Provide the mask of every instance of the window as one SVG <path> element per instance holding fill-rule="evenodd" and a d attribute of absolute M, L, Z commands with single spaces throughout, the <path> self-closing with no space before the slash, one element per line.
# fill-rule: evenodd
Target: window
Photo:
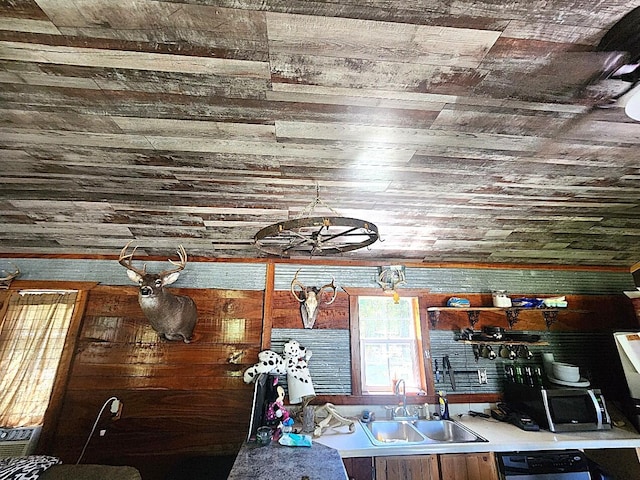
<path fill-rule="evenodd" d="M 75 304 L 77 292 L 33 292 L 24 291 L 10 296 L 6 313 L 0 324 L 0 371 L 4 373 L 0 377 L 0 426 L 13 427 L 41 425 L 48 406 Z"/>
<path fill-rule="evenodd" d="M 405 379 L 407 392 L 425 390 L 424 365 L 421 354 L 421 343 L 420 323 L 417 298 L 409 297 L 400 298 L 396 304 L 389 296 L 359 296 L 357 300 L 360 362 L 360 378 L 362 394 L 386 394 L 393 393 L 395 381 Z"/>

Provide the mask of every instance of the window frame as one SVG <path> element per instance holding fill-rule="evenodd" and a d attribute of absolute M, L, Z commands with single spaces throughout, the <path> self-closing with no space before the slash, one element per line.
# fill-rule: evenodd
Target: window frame
<path fill-rule="evenodd" d="M 359 306 L 358 296 L 376 296 L 388 298 L 392 301 L 391 297 L 379 289 L 363 288 L 346 288 L 349 298 L 350 320 L 349 324 L 351 351 L 351 397 L 358 397 L 357 401 L 369 404 L 385 404 L 395 401 L 395 396 L 390 394 L 371 394 L 362 391 L 362 368 L 362 353 L 360 347 Z M 428 401 L 431 396 L 435 395 L 431 362 L 429 331 L 429 327 L 426 302 L 424 296 L 426 291 L 415 289 L 401 289 L 398 293 L 403 297 L 416 297 L 418 304 L 418 319 L 420 327 L 419 332 L 419 350 L 418 359 L 420 367 L 420 374 L 427 397 L 420 396 L 421 401 Z M 407 393 L 408 398 L 419 398 L 415 392 Z"/>
<path fill-rule="evenodd" d="M 55 376 L 51 393 L 50 401 L 44 415 L 43 426 L 36 449 L 35 454 L 44 454 L 51 451 L 53 436 L 57 428 L 75 351 L 90 290 L 99 284 L 95 282 L 40 281 L 14 280 L 8 289 L 2 291 L 0 295 L 0 319 L 3 319 L 9 304 L 9 300 L 12 295 L 19 295 L 20 290 L 73 290 L 77 291 L 75 304 L 64 344 L 63 350 Z"/>

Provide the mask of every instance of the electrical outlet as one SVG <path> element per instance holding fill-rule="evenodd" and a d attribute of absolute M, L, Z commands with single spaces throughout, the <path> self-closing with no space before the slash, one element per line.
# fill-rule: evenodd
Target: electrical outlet
<path fill-rule="evenodd" d="M 478 369 L 478 380 L 480 385 L 486 384 L 488 383 L 487 374 L 487 370 L 484 368 L 480 368 L 482 369 Z"/>
<path fill-rule="evenodd" d="M 122 402 L 118 399 L 117 398 L 112 401 L 110 408 L 110 410 L 112 414 L 112 421 L 115 421 L 120 419 L 122 411 L 123 406 Z"/>

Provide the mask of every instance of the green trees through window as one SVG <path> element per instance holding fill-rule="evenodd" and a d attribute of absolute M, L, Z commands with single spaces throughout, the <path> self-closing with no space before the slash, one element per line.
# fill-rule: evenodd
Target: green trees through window
<path fill-rule="evenodd" d="M 416 391 L 423 390 L 419 353 L 420 337 L 418 302 L 417 298 L 403 297 L 396 303 L 387 296 L 358 296 L 358 315 L 360 338 L 362 392 L 366 394 L 377 393 L 392 393 L 396 380 L 405 379 L 407 391 Z"/>

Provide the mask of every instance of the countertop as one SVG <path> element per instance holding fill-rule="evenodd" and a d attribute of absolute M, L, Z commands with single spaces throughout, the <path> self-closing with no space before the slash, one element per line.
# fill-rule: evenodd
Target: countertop
<path fill-rule="evenodd" d="M 284 446 L 272 441 L 268 446 L 259 446 L 254 443 L 246 443 L 241 447 L 227 480 L 302 480 L 305 476 L 312 480 L 347 480 L 347 475 L 340 454 L 336 450 L 321 443 L 314 441 L 311 447 L 294 447 Z"/>
<path fill-rule="evenodd" d="M 566 433 L 555 433 L 544 430 L 537 432 L 526 432 L 512 425 L 489 418 L 454 415 L 454 419 L 488 441 L 484 442 L 427 444 L 417 445 L 395 445 L 375 446 L 371 443 L 360 422 L 356 422 L 355 433 L 348 433 L 348 427 L 337 427 L 314 439 L 311 447 L 287 447 L 274 442 L 267 446 L 259 446 L 254 443 L 245 443 L 238 454 L 228 480 L 302 480 L 305 476 L 312 480 L 334 480 L 347 479 L 342 458 L 407 455 L 520 451 L 577 449 L 590 450 L 640 448 L 640 434 L 630 428 L 614 427 L 610 430 Z"/>
<path fill-rule="evenodd" d="M 342 428 L 330 433 L 324 434 L 313 441 L 336 449 L 343 458 L 395 455 L 410 455 L 440 453 L 461 453 L 573 449 L 640 448 L 640 434 L 630 430 L 614 427 L 610 430 L 585 432 L 555 433 L 544 430 L 536 432 L 526 432 L 512 425 L 489 418 L 463 416 L 462 419 L 454 419 L 487 440 L 487 442 L 457 443 L 447 443 L 420 445 L 397 445 L 373 446 L 363 429 L 362 423 L 357 422 L 355 433 L 349 434 Z"/>

